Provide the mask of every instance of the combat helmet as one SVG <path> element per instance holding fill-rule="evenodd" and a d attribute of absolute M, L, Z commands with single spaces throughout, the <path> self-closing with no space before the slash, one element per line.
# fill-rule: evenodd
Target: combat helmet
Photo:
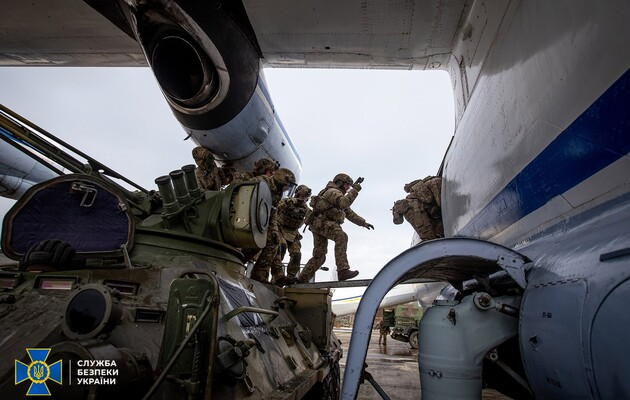
<path fill-rule="evenodd" d="M 262 158 L 257 160 L 254 164 L 253 172 L 255 176 L 263 175 L 268 172 L 273 172 L 278 169 L 278 165 L 272 160 L 268 158 Z"/>
<path fill-rule="evenodd" d="M 213 155 L 209 150 L 201 146 L 196 146 L 192 151 L 192 155 L 198 167 L 206 169 L 210 169 L 216 166 Z"/>
<path fill-rule="evenodd" d="M 275 181 L 283 186 L 286 185 L 296 185 L 296 181 L 295 176 L 292 171 L 286 168 L 278 168 L 274 173 L 273 177 Z"/>
<path fill-rule="evenodd" d="M 339 173 L 333 178 L 333 182 L 339 187 L 340 187 L 345 183 L 352 185 L 354 182 L 352 178 L 348 175 L 344 173 Z"/>
<path fill-rule="evenodd" d="M 297 187 L 295 193 L 295 197 L 302 198 L 307 198 L 311 196 L 312 190 L 308 187 L 307 186 L 302 184 Z"/>
<path fill-rule="evenodd" d="M 281 190 L 286 187 L 283 193 L 283 196 L 291 196 L 296 186 L 296 179 L 294 173 L 290 170 L 286 168 L 280 168 L 275 171 L 273 175 L 273 179 L 278 189 Z"/>

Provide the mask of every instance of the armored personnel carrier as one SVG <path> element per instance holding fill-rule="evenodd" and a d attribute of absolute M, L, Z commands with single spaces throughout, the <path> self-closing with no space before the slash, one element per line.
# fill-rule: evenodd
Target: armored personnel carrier
<path fill-rule="evenodd" d="M 56 399 L 333 399 L 338 398 L 340 343 L 333 334 L 330 289 L 281 288 L 248 279 L 240 249 L 264 247 L 271 204 L 271 192 L 265 183 L 247 182 L 233 183 L 221 191 L 204 191 L 197 186 L 194 165 L 188 165 L 156 179 L 157 191 L 130 191 L 99 172 L 66 174 L 38 184 L 27 191 L 5 216 L 2 232 L 2 250 L 18 264 L 0 269 L 0 391 L 2 399 L 22 399 L 27 395 L 51 395 Z"/>

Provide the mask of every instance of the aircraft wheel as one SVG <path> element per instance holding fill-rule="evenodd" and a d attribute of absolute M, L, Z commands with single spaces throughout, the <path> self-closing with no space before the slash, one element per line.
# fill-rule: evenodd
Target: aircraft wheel
<path fill-rule="evenodd" d="M 411 333 L 409 337 L 409 342 L 410 346 L 414 349 L 418 349 L 419 348 L 418 337 L 418 331 L 415 331 Z"/>

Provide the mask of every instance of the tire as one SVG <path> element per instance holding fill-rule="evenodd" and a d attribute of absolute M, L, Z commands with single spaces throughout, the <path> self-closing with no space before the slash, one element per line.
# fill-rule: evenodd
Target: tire
<path fill-rule="evenodd" d="M 303 400 L 335 400 L 339 399 L 340 391 L 340 382 L 341 378 L 339 361 L 332 361 L 330 367 L 330 372 L 322 382 L 315 385 L 303 398 Z"/>
<path fill-rule="evenodd" d="M 418 337 L 418 330 L 414 331 L 409 335 L 409 342 L 410 346 L 414 349 L 418 349 L 419 348 Z"/>

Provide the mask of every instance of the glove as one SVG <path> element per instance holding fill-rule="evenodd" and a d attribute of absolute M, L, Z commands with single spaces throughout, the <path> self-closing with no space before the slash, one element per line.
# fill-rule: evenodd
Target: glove
<path fill-rule="evenodd" d="M 363 224 L 363 227 L 367 228 L 369 230 L 374 230 L 374 226 L 373 225 L 366 222 L 366 223 Z"/>
<path fill-rule="evenodd" d="M 44 240 L 30 248 L 21 260 L 19 268 L 22 271 L 26 271 L 30 266 L 37 265 L 45 265 L 56 270 L 67 270 L 72 269 L 75 255 L 75 251 L 68 243 L 58 240 Z"/>
<path fill-rule="evenodd" d="M 360 192 L 362 188 L 360 184 L 358 183 L 354 183 L 351 187 L 358 192 Z"/>

